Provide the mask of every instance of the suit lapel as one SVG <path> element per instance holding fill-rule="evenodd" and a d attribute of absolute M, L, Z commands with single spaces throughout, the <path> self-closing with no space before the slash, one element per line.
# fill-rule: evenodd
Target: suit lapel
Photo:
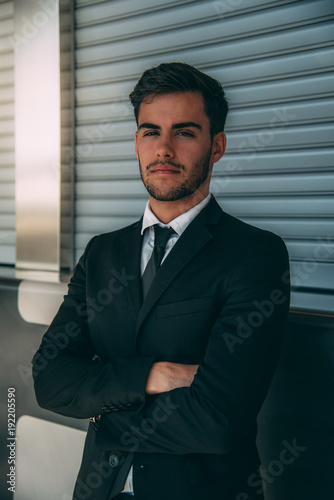
<path fill-rule="evenodd" d="M 134 225 L 133 229 L 126 234 L 122 239 L 121 244 L 121 254 L 122 264 L 125 269 L 126 274 L 134 277 L 134 279 L 129 280 L 127 284 L 126 291 L 129 302 L 136 321 L 138 317 L 142 302 L 142 289 L 140 269 L 142 242 L 143 238 L 141 234 L 142 219 Z"/>
<path fill-rule="evenodd" d="M 207 224 L 217 224 L 223 212 L 213 196 L 211 200 L 207 205 L 190 224 L 179 239 L 169 254 L 158 272 L 144 301 L 140 311 L 137 323 L 136 335 L 148 314 L 152 308 L 175 278 L 182 270 L 207 244 L 212 238 L 212 232 L 208 229 Z"/>

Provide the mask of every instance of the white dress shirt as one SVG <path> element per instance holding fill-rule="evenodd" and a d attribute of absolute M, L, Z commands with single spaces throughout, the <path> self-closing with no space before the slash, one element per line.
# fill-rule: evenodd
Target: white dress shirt
<path fill-rule="evenodd" d="M 186 228 L 207 204 L 210 201 L 211 195 L 210 193 L 205 199 L 167 224 L 162 223 L 154 214 L 151 209 L 148 201 L 147 203 L 143 218 L 141 233 L 144 236 L 141 255 L 141 276 L 142 276 L 153 251 L 155 234 L 153 225 L 158 224 L 162 227 L 171 227 L 175 232 L 169 239 L 167 243 L 164 256 L 161 265 L 173 247 Z M 125 483 L 123 491 L 125 493 L 133 494 L 133 467 L 131 467 Z"/>
<path fill-rule="evenodd" d="M 185 212 L 167 224 L 162 223 L 153 213 L 148 202 L 146 206 L 143 218 L 141 234 L 144 235 L 141 257 L 141 275 L 142 275 L 152 254 L 154 245 L 154 225 L 158 224 L 162 227 L 171 227 L 175 232 L 169 239 L 167 243 L 164 256 L 162 262 L 163 263 L 165 259 L 181 235 L 192 221 L 208 203 L 211 197 L 210 193 L 206 198 L 186 212 Z"/>

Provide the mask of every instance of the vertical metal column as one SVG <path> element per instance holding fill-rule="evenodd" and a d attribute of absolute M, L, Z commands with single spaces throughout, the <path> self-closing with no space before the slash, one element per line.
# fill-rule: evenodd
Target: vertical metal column
<path fill-rule="evenodd" d="M 16 270 L 26 270 L 60 272 L 62 263 L 60 258 L 61 246 L 61 218 L 62 184 L 64 177 L 62 170 L 61 143 L 70 144 L 71 126 L 61 128 L 62 123 L 61 108 L 60 14 L 59 0 L 16 0 L 14 4 L 15 82 L 15 148 L 16 170 Z M 68 171 L 65 180 L 70 183 Z"/>

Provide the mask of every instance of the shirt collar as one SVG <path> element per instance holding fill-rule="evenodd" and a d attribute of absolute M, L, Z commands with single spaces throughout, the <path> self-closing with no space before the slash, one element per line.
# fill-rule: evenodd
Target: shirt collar
<path fill-rule="evenodd" d="M 180 236 L 186 228 L 192 221 L 208 203 L 212 195 L 209 192 L 208 196 L 199 203 L 186 212 L 177 217 L 167 224 L 162 223 L 155 215 L 150 208 L 149 201 L 147 202 L 145 210 L 143 217 L 141 233 L 143 235 L 144 231 L 155 224 L 159 224 L 163 227 L 172 227 L 175 232 Z"/>

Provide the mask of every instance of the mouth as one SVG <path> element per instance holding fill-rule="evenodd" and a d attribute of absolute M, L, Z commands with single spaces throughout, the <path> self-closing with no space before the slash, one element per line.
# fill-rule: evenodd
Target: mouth
<path fill-rule="evenodd" d="M 158 164 L 149 170 L 149 172 L 156 174 L 163 175 L 173 175 L 178 174 L 180 173 L 180 169 L 178 169 L 166 163 L 160 163 Z"/>
<path fill-rule="evenodd" d="M 181 172 L 172 169 L 168 169 L 161 168 L 153 170 L 150 172 L 156 175 L 175 175 L 180 173 Z"/>

